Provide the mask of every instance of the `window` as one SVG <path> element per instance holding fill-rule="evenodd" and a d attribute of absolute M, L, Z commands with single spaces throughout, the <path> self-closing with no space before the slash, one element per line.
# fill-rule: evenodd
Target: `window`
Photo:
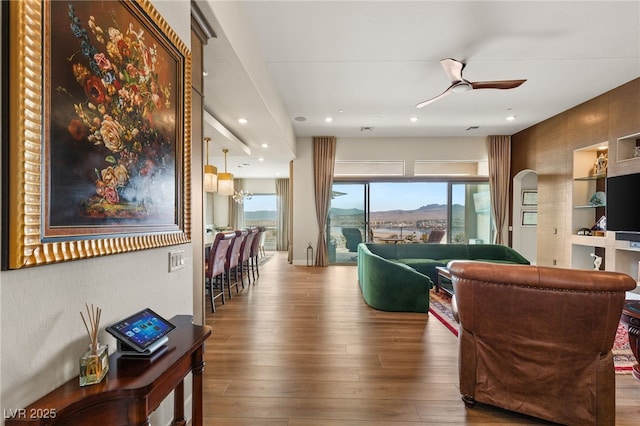
<path fill-rule="evenodd" d="M 379 243 L 426 243 L 434 230 L 444 231 L 444 235 L 437 243 L 472 244 L 488 243 L 492 241 L 492 222 L 490 210 L 489 184 L 485 181 L 468 182 L 460 181 L 422 181 L 420 182 L 370 182 L 356 183 L 334 182 L 327 228 L 327 237 L 330 263 L 355 263 L 357 246 L 358 241 L 367 241 Z"/>
<path fill-rule="evenodd" d="M 244 223 L 246 227 L 264 226 L 266 228 L 265 239 L 265 249 L 270 250 L 276 250 L 277 222 L 277 202 L 275 194 L 255 194 L 249 199 L 245 198 L 244 203 Z"/>

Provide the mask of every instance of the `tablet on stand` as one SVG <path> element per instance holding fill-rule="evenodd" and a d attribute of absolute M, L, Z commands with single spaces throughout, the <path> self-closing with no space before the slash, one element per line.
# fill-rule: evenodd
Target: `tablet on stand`
<path fill-rule="evenodd" d="M 146 308 L 118 322 L 107 327 L 106 331 L 112 335 L 117 339 L 117 347 L 118 351 L 124 357 L 129 357 L 139 359 L 154 359 L 166 351 L 168 339 L 167 334 L 176 327 L 165 319 L 150 309 Z"/>

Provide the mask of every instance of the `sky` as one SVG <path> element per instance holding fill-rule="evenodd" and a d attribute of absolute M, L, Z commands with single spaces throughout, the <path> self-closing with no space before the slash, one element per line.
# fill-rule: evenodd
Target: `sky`
<path fill-rule="evenodd" d="M 434 204 L 447 204 L 447 183 L 441 182 L 375 182 L 370 184 L 370 205 L 371 211 L 406 210 L 413 210 L 425 205 Z M 347 193 L 332 199 L 332 207 L 339 208 L 356 208 L 364 209 L 363 184 L 334 184 L 334 190 Z"/>
<path fill-rule="evenodd" d="M 414 210 L 429 204 L 447 204 L 447 182 L 374 182 L 370 184 L 371 211 L 408 210 Z M 364 184 L 342 184 L 334 183 L 334 191 L 344 193 L 335 197 L 330 205 L 334 208 L 341 208 L 345 209 L 356 208 L 364 210 Z M 253 195 L 251 199 L 244 201 L 244 211 L 258 211 L 262 210 L 273 211 L 277 210 L 276 197 L 274 194 Z M 454 185 L 453 204 L 464 204 L 464 198 L 463 185 Z"/>
<path fill-rule="evenodd" d="M 247 211 L 276 211 L 277 209 L 276 194 L 265 194 L 263 195 L 253 195 L 250 200 L 244 200 L 244 210 Z"/>

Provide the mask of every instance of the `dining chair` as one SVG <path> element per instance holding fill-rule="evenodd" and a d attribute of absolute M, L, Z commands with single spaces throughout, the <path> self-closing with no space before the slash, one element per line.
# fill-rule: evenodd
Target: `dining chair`
<path fill-rule="evenodd" d="M 247 231 L 235 230 L 235 237 L 232 243 L 228 247 L 226 259 L 225 272 L 227 280 L 229 300 L 232 298 L 231 288 L 235 286 L 237 294 L 239 292 L 238 285 L 238 267 L 240 255 L 240 249 L 245 236 L 247 235 Z M 231 284 L 231 278 L 232 270 L 235 278 L 234 285 Z"/>
<path fill-rule="evenodd" d="M 220 298 L 223 304 L 225 303 L 224 289 L 225 275 L 225 264 L 228 248 L 231 242 L 235 237 L 235 233 L 226 233 L 220 232 L 215 235 L 213 243 L 209 246 L 205 247 L 206 258 L 205 275 L 205 285 L 209 292 L 213 314 L 215 311 L 215 299 Z M 215 293 L 217 287 L 220 289 L 218 293 Z"/>
<path fill-rule="evenodd" d="M 250 259 L 251 247 L 253 243 L 254 238 L 258 230 L 254 228 L 249 228 L 245 230 L 247 233 L 241 245 L 240 250 L 239 257 L 240 255 L 238 269 L 239 267 L 241 285 L 244 289 L 244 282 L 243 277 L 246 271 L 246 273 L 249 286 L 251 282 L 250 269 Z"/>
<path fill-rule="evenodd" d="M 264 240 L 266 228 L 262 226 L 258 226 L 252 243 L 250 253 L 251 267 L 254 283 L 256 279 L 256 273 L 259 278 L 259 271 L 258 266 L 259 260 L 259 256 L 261 252 L 261 247 L 264 243 Z"/>

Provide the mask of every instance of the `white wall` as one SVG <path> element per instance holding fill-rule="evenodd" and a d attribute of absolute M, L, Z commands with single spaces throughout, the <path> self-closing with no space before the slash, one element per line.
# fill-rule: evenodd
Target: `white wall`
<path fill-rule="evenodd" d="M 414 161 L 420 160 L 427 161 L 487 161 L 486 137 L 476 137 L 472 138 L 341 138 L 337 140 L 336 161 L 357 160 L 405 160 L 408 176 L 412 175 Z"/>
<path fill-rule="evenodd" d="M 193 283 L 192 247 L 201 244 L 201 237 L 194 235 L 193 244 L 155 249 L 11 271 L 0 271 L 0 325 L 1 329 L 0 364 L 0 409 L 15 409 L 24 407 L 78 374 L 78 358 L 88 345 L 88 338 L 79 313 L 87 302 L 102 307 L 103 327 L 145 307 L 150 307 L 165 317 L 193 313 Z M 190 2 L 154 0 L 154 4 L 185 43 L 190 45 Z M 168 274 L 168 251 L 177 248 L 185 249 L 185 269 Z M 166 411 L 171 409 L 172 401 L 168 400 L 152 418 L 153 424 L 166 424 L 168 420 Z M 100 341 L 108 344 L 111 352 L 115 349 L 115 340 L 102 331 Z M 185 388 L 185 393 L 190 396 L 190 388 Z"/>
<path fill-rule="evenodd" d="M 402 160 L 412 165 L 414 160 L 465 161 L 487 161 L 486 138 L 338 138 L 336 146 L 336 160 L 340 161 L 357 160 Z M 294 203 L 293 224 L 293 263 L 297 265 L 306 265 L 306 247 L 311 240 L 315 253 L 317 248 L 318 230 L 315 209 L 312 138 L 298 138 L 297 145 L 297 157 L 294 161 L 293 172 Z"/>

